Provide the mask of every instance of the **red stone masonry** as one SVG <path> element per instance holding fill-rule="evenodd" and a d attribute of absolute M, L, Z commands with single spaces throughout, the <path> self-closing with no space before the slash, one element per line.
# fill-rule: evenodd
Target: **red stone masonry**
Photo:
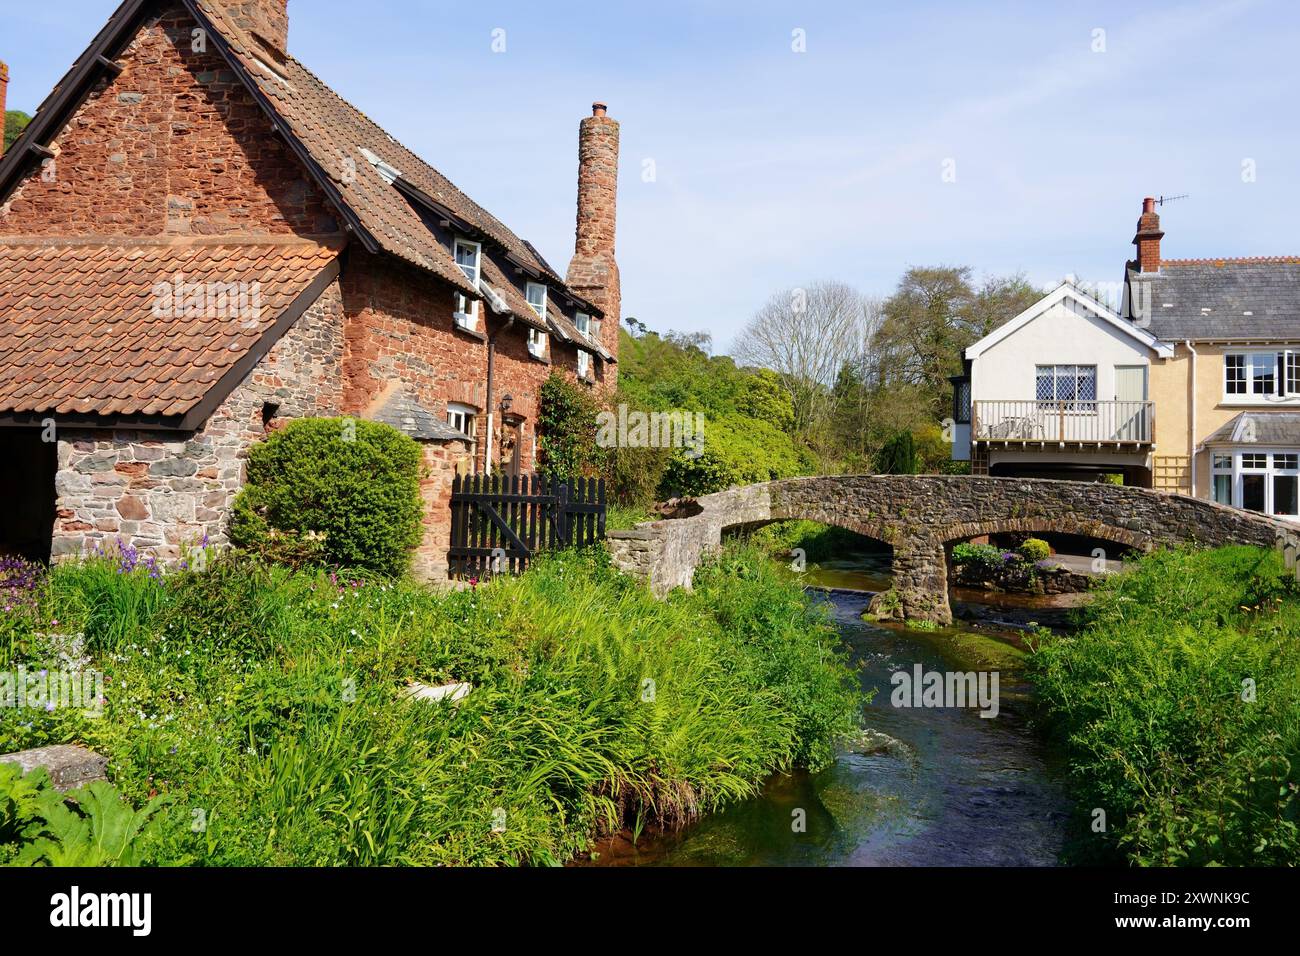
<path fill-rule="evenodd" d="M 146 24 L 119 60 L 123 73 L 101 82 L 50 146 L 56 154 L 46 167 L 36 166 L 0 209 L 0 235 L 122 236 L 257 235 L 325 235 L 340 231 L 333 211 L 242 84 L 216 52 L 194 53 L 191 38 L 194 20 L 177 4 L 156 22 Z"/>

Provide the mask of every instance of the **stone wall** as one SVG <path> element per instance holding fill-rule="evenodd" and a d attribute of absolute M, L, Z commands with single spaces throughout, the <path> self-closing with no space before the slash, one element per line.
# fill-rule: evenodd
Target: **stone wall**
<path fill-rule="evenodd" d="M 633 530 L 607 535 L 614 565 L 643 580 L 660 596 L 677 587 L 688 587 L 700 559 L 718 548 L 724 531 L 789 519 L 804 519 L 841 527 L 888 544 L 893 548 L 894 587 L 900 616 L 949 624 L 947 548 L 955 542 L 1000 532 L 1065 533 L 1100 538 L 1124 549 L 1148 550 L 1185 543 L 1218 546 L 1237 542 L 1271 548 L 1290 526 L 1270 518 L 1181 495 L 1171 495 L 1140 488 L 1078 482 L 955 476 L 848 476 L 791 479 L 730 490 L 698 499 L 701 511 L 697 516 L 646 523 Z"/>
<path fill-rule="evenodd" d="M 448 557 L 451 535 L 451 514 L 450 503 L 453 480 L 457 472 L 467 472 L 468 449 L 464 442 L 422 442 L 425 473 L 421 482 L 421 497 L 424 504 L 423 537 L 414 557 L 412 571 L 418 579 L 433 582 L 445 582 L 448 578 L 449 564 Z"/>
<path fill-rule="evenodd" d="M 0 210 L 0 234 L 80 236 L 245 235 L 333 234 L 341 229 L 330 206 L 250 94 L 210 44 L 206 52 L 194 52 L 190 35 L 197 22 L 176 2 L 157 21 L 147 21 L 118 62 L 124 67 L 118 76 L 104 78 L 50 146 L 56 155 L 48 165 L 35 167 Z"/>
<path fill-rule="evenodd" d="M 248 447 L 286 419 L 338 415 L 341 401 L 340 372 L 343 350 L 341 301 L 337 284 L 330 286 L 198 431 L 188 435 L 134 430 L 112 432 L 64 430 L 59 432 L 56 516 L 52 554 L 55 559 L 77 556 L 119 542 L 167 561 L 178 559 L 184 547 L 206 539 L 215 546 L 225 544 L 229 507 L 244 482 Z M 264 424 L 264 416 L 274 408 L 275 414 Z"/>

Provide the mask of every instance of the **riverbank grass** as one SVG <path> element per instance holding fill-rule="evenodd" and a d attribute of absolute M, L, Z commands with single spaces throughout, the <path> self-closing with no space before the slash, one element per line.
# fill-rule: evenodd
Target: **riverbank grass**
<path fill-rule="evenodd" d="M 163 576 L 105 558 L 55 568 L 32 611 L 0 617 L 0 670 L 60 668 L 46 633 L 84 634 L 89 666 L 104 671 L 107 703 L 99 720 L 75 710 L 0 710 L 0 753 L 65 742 L 83 742 L 110 758 L 110 776 L 128 801 L 139 807 L 157 793 L 171 798 L 140 859 L 163 865 L 308 865 L 555 864 L 581 854 L 598 835 L 636 824 L 678 825 L 754 793 L 769 774 L 798 765 L 816 768 L 833 759 L 832 741 L 856 726 L 860 695 L 828 617 L 754 551 L 734 546 L 698 573 L 696 591 L 661 602 L 611 569 L 602 553 L 556 555 L 521 577 L 442 595 L 410 582 L 289 570 L 230 555 L 204 569 Z M 473 691 L 457 702 L 409 700 L 404 694 L 413 680 L 425 685 L 468 682 Z"/>
<path fill-rule="evenodd" d="M 1070 855 L 1082 863 L 1122 859 L 1137 865 L 1300 865 L 1300 591 L 1276 552 L 1234 546 L 1214 551 L 1174 551 L 1148 556 L 1132 572 L 1108 578 L 1090 605 L 1082 609 L 1081 629 L 1071 637 L 1041 636 L 1029 663 L 1051 726 L 1064 743 L 1080 815 Z"/>

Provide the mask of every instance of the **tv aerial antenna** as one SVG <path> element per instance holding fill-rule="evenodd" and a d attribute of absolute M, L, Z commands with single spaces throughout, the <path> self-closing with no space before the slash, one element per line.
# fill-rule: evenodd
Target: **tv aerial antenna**
<path fill-rule="evenodd" d="M 1190 194 L 1182 194 L 1166 197 L 1162 195 L 1156 201 L 1158 205 L 1162 206 L 1168 202 L 1172 202 L 1190 197 Z"/>

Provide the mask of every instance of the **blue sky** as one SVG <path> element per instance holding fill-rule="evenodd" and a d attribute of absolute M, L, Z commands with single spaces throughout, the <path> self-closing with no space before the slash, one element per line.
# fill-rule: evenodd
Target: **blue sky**
<path fill-rule="evenodd" d="M 1192 194 L 1162 208 L 1166 257 L 1300 254 L 1300 135 L 1295 97 L 1300 77 L 1300 6 L 1289 0 L 1100 3 L 656 2 L 449 3 L 442 0 L 291 0 L 290 51 L 539 249 L 562 271 L 572 253 L 577 124 L 595 98 L 607 101 L 623 132 L 619 240 L 625 311 L 654 328 L 712 332 L 721 351 L 772 291 L 824 278 L 841 279 L 871 294 L 887 295 L 909 264 L 967 264 L 981 273 L 1023 272 L 1042 285 L 1070 273 L 1091 280 L 1118 280 L 1144 195 Z M 10 108 L 34 109 L 115 8 L 117 0 L 60 0 L 46 4 L 6 3 L 0 14 L 0 56 L 11 64 Z M 505 30 L 505 53 L 491 50 L 495 29 Z M 795 30 L 805 31 L 806 53 L 791 49 Z"/>

